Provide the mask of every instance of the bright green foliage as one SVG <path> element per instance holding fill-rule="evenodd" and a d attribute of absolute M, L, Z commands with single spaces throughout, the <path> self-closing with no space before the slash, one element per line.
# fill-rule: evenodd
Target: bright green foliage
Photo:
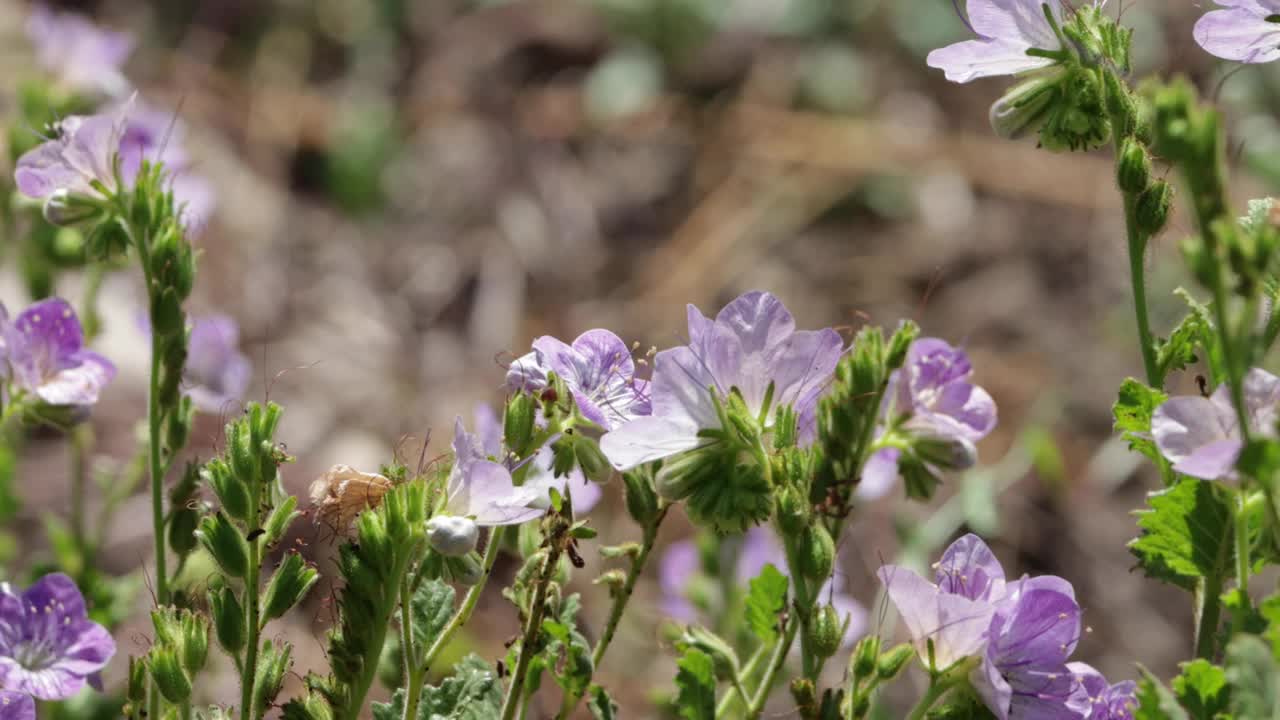
<path fill-rule="evenodd" d="M 1241 635 L 1232 640 L 1226 650 L 1226 680 L 1231 685 L 1230 708 L 1238 719 L 1263 720 L 1267 718 L 1275 718 L 1280 707 L 1280 672 L 1273 652 L 1263 640 L 1255 636 Z"/>
<path fill-rule="evenodd" d="M 1226 710 L 1230 694 L 1223 669 L 1202 659 L 1182 664 L 1182 673 L 1172 681 L 1172 688 L 1179 702 L 1188 712 L 1189 716 L 1195 720 L 1214 720 L 1218 713 Z"/>
<path fill-rule="evenodd" d="M 499 716 L 503 697 L 502 684 L 496 673 L 484 660 L 473 654 L 467 656 L 455 666 L 453 675 L 441 682 L 440 686 L 424 686 L 416 720 L 492 720 Z M 373 708 L 373 720 L 401 720 L 404 712 L 405 691 L 401 689 L 396 691 L 390 703 L 374 703 Z"/>
<path fill-rule="evenodd" d="M 1193 310 L 1186 315 L 1173 330 L 1168 339 L 1159 344 L 1157 351 L 1157 365 L 1160 379 L 1167 378 L 1170 372 L 1184 370 L 1197 361 L 1199 348 L 1213 345 L 1211 325 L 1203 314 Z"/>
<path fill-rule="evenodd" d="M 1114 426 L 1130 444 L 1130 448 L 1157 462 L 1161 462 L 1161 455 L 1149 435 L 1151 428 L 1151 419 L 1155 409 L 1168 398 L 1163 392 L 1149 387 L 1134 378 L 1127 378 L 1121 386 L 1117 401 L 1113 407 Z"/>
<path fill-rule="evenodd" d="M 750 581 L 748 594 L 746 599 L 745 616 L 752 633 L 763 643 L 772 642 L 776 636 L 779 616 L 786 608 L 786 599 L 789 582 L 787 577 L 771 564 L 766 564 L 758 576 Z"/>
<path fill-rule="evenodd" d="M 550 673 L 556 684 L 566 692 L 580 696 L 587 691 L 594 669 L 591 659 L 592 648 L 578 629 L 577 616 L 581 608 L 580 596 L 573 594 L 561 601 L 559 612 L 555 618 L 544 618 L 542 625 L 546 644 L 539 656 L 534 659 L 530 671 L 531 679 L 544 670 Z M 534 683 L 530 681 L 530 687 L 534 687 Z"/>
<path fill-rule="evenodd" d="M 1139 703 L 1134 715 L 1134 720 L 1191 720 L 1186 712 L 1179 704 L 1176 696 L 1157 678 L 1146 669 L 1139 667 L 1143 676 L 1138 685 L 1137 699 Z"/>
<path fill-rule="evenodd" d="M 1137 511 L 1138 525 L 1144 533 L 1130 543 L 1129 547 L 1148 576 L 1192 590 L 1199 578 L 1207 576 L 1221 577 L 1231 569 L 1233 554 L 1232 517 L 1231 509 L 1215 484 L 1190 478 L 1183 478 L 1171 487 L 1148 495 L 1148 509 Z"/>
<path fill-rule="evenodd" d="M 683 720 L 714 720 L 716 685 L 714 663 L 710 656 L 696 649 L 689 648 L 678 662 L 676 681 L 678 692 L 675 703 L 677 711 Z"/>

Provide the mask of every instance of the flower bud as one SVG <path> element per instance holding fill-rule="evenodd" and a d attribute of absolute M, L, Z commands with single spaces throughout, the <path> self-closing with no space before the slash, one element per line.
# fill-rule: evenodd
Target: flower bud
<path fill-rule="evenodd" d="M 295 551 L 286 554 L 284 559 L 273 575 L 263 598 L 261 615 L 263 623 L 281 617 L 301 600 L 318 580 L 319 575 L 316 569 L 307 565 L 300 554 Z"/>
<path fill-rule="evenodd" d="M 215 458 L 207 463 L 202 474 L 221 505 L 222 511 L 231 517 L 243 522 L 247 520 L 251 500 L 246 485 L 232 470 L 226 461 L 220 458 Z"/>
<path fill-rule="evenodd" d="M 808 647 L 819 657 L 824 658 L 832 657 L 839 649 L 843 635 L 843 623 L 837 611 L 830 604 L 820 606 L 812 617 L 806 630 L 806 639 Z"/>
<path fill-rule="evenodd" d="M 167 647 L 156 646 L 150 651 L 148 660 L 151 676 L 156 686 L 167 701 L 173 704 L 178 705 L 186 702 L 190 699 L 192 690 L 191 682 L 183 668 L 174 649 Z"/>
<path fill-rule="evenodd" d="M 816 582 L 824 581 L 832 575 L 835 556 L 835 544 L 833 538 L 823 525 L 815 524 L 806 528 L 798 558 L 799 570 L 803 577 Z"/>
<path fill-rule="evenodd" d="M 897 676 L 916 654 L 915 648 L 909 644 L 904 643 L 893 648 L 881 655 L 876 664 L 876 673 L 884 681 L 890 680 Z"/>
<path fill-rule="evenodd" d="M 864 692 L 856 695 L 851 704 L 854 718 L 863 718 L 867 716 L 870 710 L 870 695 Z"/>
<path fill-rule="evenodd" d="M 237 598 L 235 592 L 229 587 L 225 586 L 219 589 L 209 591 L 209 600 L 216 638 L 220 644 L 228 654 L 236 656 L 243 650 L 246 636 L 244 611 Z"/>
<path fill-rule="evenodd" d="M 480 582 L 486 572 L 478 555 L 474 552 L 458 557 L 446 557 L 445 567 L 449 576 L 459 583 L 466 586 L 472 586 Z"/>
<path fill-rule="evenodd" d="M 626 508 L 633 520 L 643 527 L 650 523 L 658 511 L 659 499 L 650 474 L 642 470 L 633 470 L 623 474 L 624 492 Z"/>
<path fill-rule="evenodd" d="M 445 515 L 437 515 L 428 520 L 426 527 L 428 541 L 432 548 L 443 555 L 450 557 L 458 557 L 466 555 L 476 548 L 478 542 L 479 530 L 474 521 L 464 517 Z"/>
<path fill-rule="evenodd" d="M 145 703 L 147 689 L 147 665 L 144 659 L 131 656 L 128 659 L 128 668 L 127 699 L 131 702 L 137 704 Z"/>
<path fill-rule="evenodd" d="M 203 615 L 188 611 L 183 611 L 181 625 L 181 642 L 182 654 L 181 658 L 184 669 L 193 676 L 203 668 L 207 659 L 209 622 Z"/>
<path fill-rule="evenodd" d="M 813 681 L 807 678 L 794 678 L 790 685 L 790 690 L 797 707 L 803 709 L 810 709 L 810 713 L 815 707 L 817 702 L 816 690 Z"/>
<path fill-rule="evenodd" d="M 890 340 L 885 356 L 886 369 L 893 370 L 900 368 L 904 362 L 911 344 L 918 337 L 920 330 L 917 324 L 910 320 L 903 320 Z"/>
<path fill-rule="evenodd" d="M 195 533 L 200 518 L 197 510 L 191 507 L 179 507 L 172 510 L 168 531 L 169 544 L 175 554 L 179 556 L 187 555 L 194 550 L 197 544 Z"/>
<path fill-rule="evenodd" d="M 584 474 L 589 480 L 599 483 L 607 482 L 612 476 L 614 470 L 600 449 L 598 443 L 594 440 L 578 434 L 575 443 L 575 452 L 578 464 Z"/>
<path fill-rule="evenodd" d="M 1136 226 L 1146 235 L 1151 236 L 1156 235 L 1164 229 L 1168 219 L 1173 198 L 1173 189 L 1170 184 L 1162 180 L 1157 180 L 1148 187 L 1138 196 L 1135 211 Z"/>
<path fill-rule="evenodd" d="M 808 501 L 795 487 L 783 487 L 778 490 L 776 516 L 780 528 L 785 535 L 794 535 L 803 533 L 809 519 L 809 506 Z"/>
<path fill-rule="evenodd" d="M 291 647 L 282 641 L 279 648 L 275 648 L 271 642 L 263 642 L 262 652 L 260 656 L 254 687 L 253 705 L 255 709 L 253 717 L 261 717 L 280 692 L 285 675 L 291 664 Z"/>
<path fill-rule="evenodd" d="M 881 645 L 879 637 L 875 635 L 866 635 L 859 641 L 851 657 L 850 665 L 853 677 L 857 679 L 867 678 L 876 670 L 877 660 L 879 656 Z"/>
<path fill-rule="evenodd" d="M 71 193 L 65 188 L 60 188 L 52 193 L 46 200 L 43 206 L 42 213 L 46 221 L 53 225 L 62 226 L 69 226 L 79 224 L 90 220 L 98 216 L 102 211 L 98 203 L 91 198 Z"/>
<path fill-rule="evenodd" d="M 235 578 L 244 578 L 248 567 L 248 545 L 243 535 L 220 513 L 204 517 L 196 534 L 201 543 L 228 576 Z"/>
<path fill-rule="evenodd" d="M 910 499 L 925 501 L 931 498 L 941 481 L 930 468 L 912 455 L 904 454 L 899 461 L 899 471 L 903 479 L 906 496 Z"/>
<path fill-rule="evenodd" d="M 1146 189 L 1150 179 L 1151 163 L 1146 151 L 1138 142 L 1131 138 L 1125 138 L 1122 142 L 1117 165 L 1117 183 L 1122 192 L 1130 194 L 1140 193 Z"/>
<path fill-rule="evenodd" d="M 1039 130 L 1057 94 L 1056 90 L 1063 73 L 1055 69 L 1031 77 L 1014 86 L 992 105 L 989 114 L 990 123 L 996 135 L 1002 138 L 1012 140 L 1020 139 Z"/>
<path fill-rule="evenodd" d="M 508 401 L 504 409 L 503 426 L 504 441 L 507 448 L 522 458 L 529 452 L 535 429 L 535 422 L 537 410 L 535 398 L 522 392 L 512 396 Z"/>
<path fill-rule="evenodd" d="M 963 470 L 973 467 L 977 460 L 977 449 L 973 442 L 964 437 L 951 437 L 929 433 L 913 436 L 912 441 L 912 449 L 918 458 L 926 464 L 945 470 Z"/>
<path fill-rule="evenodd" d="M 692 492 L 706 474 L 710 458 L 704 453 L 693 450 L 664 460 L 655 479 L 655 486 L 658 494 L 670 502 L 676 502 L 684 499 Z"/>

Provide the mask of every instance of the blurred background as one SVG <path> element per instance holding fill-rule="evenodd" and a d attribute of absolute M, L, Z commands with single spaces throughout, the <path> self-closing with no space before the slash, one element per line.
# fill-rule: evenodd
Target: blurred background
<path fill-rule="evenodd" d="M 1010 573 L 1055 573 L 1074 581 L 1091 630 L 1076 653 L 1115 679 L 1133 677 L 1135 659 L 1166 676 L 1191 653 L 1189 597 L 1131 572 L 1132 513 L 1159 481 L 1112 436 L 1110 409 L 1119 381 L 1142 370 L 1133 335 L 1122 221 L 1107 155 L 1055 155 L 993 137 L 986 110 L 1007 85 L 1000 79 L 953 86 L 923 64 L 927 51 L 968 35 L 950 0 L 111 0 L 59 4 L 137 38 L 125 72 L 150 104 L 181 116 L 194 169 L 214 186 L 218 207 L 195 242 L 202 250 L 194 310 L 235 316 L 255 372 L 248 399 L 280 401 L 287 410 L 280 435 L 298 462 L 285 468 L 286 485 L 297 494 L 334 462 L 372 469 L 396 456 L 412 464 L 430 433 L 429 457 L 446 451 L 452 417 L 501 400 L 504 366 L 542 333 L 567 338 L 605 326 L 643 347 L 674 345 L 684 334 L 685 302 L 711 313 L 742 290 L 769 289 L 786 301 L 802 327 L 894 325 L 905 317 L 970 351 L 978 379 L 1000 404 L 1001 426 L 981 447 L 983 468 L 946 484 L 931 507 L 908 506 L 896 495 L 865 508 L 842 543 L 841 572 L 878 629 L 874 569 L 926 526 L 941 544 L 963 528 L 985 533 Z M 1189 28 L 1204 8 L 1191 1 L 1112 0 L 1135 30 L 1135 74 L 1184 72 L 1231 110 L 1240 201 L 1280 183 L 1280 73 L 1267 65 L 1232 74 L 1194 46 Z M 100 463 L 128 462 L 145 405 L 147 349 L 135 319 L 145 304 L 139 274 L 127 269 L 104 278 L 102 350 L 123 368 L 94 418 Z M 651 571 L 598 677 L 622 701 L 625 717 L 652 717 L 675 672 L 670 644 L 651 630 L 661 617 L 660 587 Z M 69 471 L 61 438 L 31 442 L 19 468 L 18 565 L 48 553 L 40 517 L 68 511 Z M 23 28 L 29 5 L 0 0 L 0 102 L 9 113 L 18 83 L 36 71 Z M 1156 330 L 1171 328 L 1182 307 L 1171 291 L 1185 281 L 1174 246 L 1189 225 L 1179 216 L 1149 254 Z M 126 500 L 103 553 L 110 572 L 135 571 L 151 551 L 146 496 Z M 277 631 L 294 639 L 297 674 L 324 667 L 323 635 L 333 611 L 324 586 Z M 517 629 L 513 611 L 494 589 L 467 630 L 466 644 L 492 659 Z M 591 517 L 605 543 L 636 539 L 615 482 Z M 590 634 L 601 626 L 608 593 L 588 583 L 605 564 L 591 556 L 578 578 Z M 292 531 L 326 573 L 336 541 L 327 529 L 302 522 Z M 123 676 L 123 655 L 148 647 L 142 587 L 112 677 Z M 221 417 L 202 418 L 191 451 L 206 458 L 220 445 Z M 234 697 L 234 674 L 213 672 L 200 687 L 212 699 Z M 10 262 L 5 262 L 0 294 L 11 308 L 27 302 Z M 662 528 L 662 546 L 691 534 L 681 517 Z M 71 275 L 57 289 L 74 298 L 82 281 Z"/>

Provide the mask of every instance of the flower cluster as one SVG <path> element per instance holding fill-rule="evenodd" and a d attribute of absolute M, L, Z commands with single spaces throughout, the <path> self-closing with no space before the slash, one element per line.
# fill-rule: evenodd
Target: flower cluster
<path fill-rule="evenodd" d="M 1132 686 L 1123 684 L 1112 687 L 1084 667 L 1067 663 L 1081 635 L 1080 610 L 1069 582 L 1054 576 L 1026 577 L 1010 582 L 992 551 L 975 535 L 966 535 L 949 546 L 935 567 L 935 583 L 931 583 L 904 566 L 885 565 L 878 574 L 906 626 L 920 656 L 929 667 L 941 672 L 972 661 L 968 679 L 981 699 L 1000 720 L 1033 720 L 1039 718 L 1131 718 L 1126 708 L 1132 704 Z"/>
<path fill-rule="evenodd" d="M 0 697 L 3 712 L 19 719 L 30 704 L 11 693 L 19 693 L 43 700 L 61 700 L 75 695 L 87 684 L 100 688 L 98 675 L 115 653 L 116 645 L 108 631 L 88 618 L 83 596 L 71 578 L 59 573 L 45 576 L 25 591 L 19 592 L 7 584 L 0 585 L 0 686 L 10 691 Z"/>
<path fill-rule="evenodd" d="M 0 335 L 3 339 L 3 361 L 12 392 L 28 394 L 49 405 L 74 407 L 86 409 L 97 402 L 101 391 L 115 376 L 116 368 L 107 358 L 84 348 L 84 337 L 80 323 L 70 304 L 57 297 L 33 304 L 11 320 L 0 305 Z"/>
<path fill-rule="evenodd" d="M 931 474 L 943 469 L 964 469 L 976 463 L 977 452 L 974 444 L 990 433 L 997 424 L 997 410 L 993 398 L 982 388 L 972 383 L 972 365 L 966 353 L 937 338 L 921 338 L 911 344 L 903 368 L 892 373 L 881 410 L 881 428 L 857 489 L 858 496 L 865 500 L 880 498 L 892 488 L 901 472 L 910 478 L 921 469 Z"/>

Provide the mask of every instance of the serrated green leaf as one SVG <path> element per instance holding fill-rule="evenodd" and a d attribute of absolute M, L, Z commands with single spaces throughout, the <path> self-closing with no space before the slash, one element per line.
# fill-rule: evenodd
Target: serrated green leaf
<path fill-rule="evenodd" d="M 1255 720 L 1280 717 L 1280 672 L 1271 648 L 1260 637 L 1248 635 L 1238 635 L 1227 646 L 1225 678 L 1231 686 L 1229 707 L 1237 718 Z"/>
<path fill-rule="evenodd" d="M 1183 300 L 1188 307 L 1190 314 L 1196 316 L 1197 323 L 1201 325 L 1203 334 L 1201 344 L 1210 373 L 1212 384 L 1216 386 L 1226 380 L 1221 344 L 1214 338 L 1215 326 L 1212 313 L 1208 305 L 1200 302 L 1188 291 L 1180 287 L 1175 290 L 1174 294 Z"/>
<path fill-rule="evenodd" d="M 1184 709 L 1179 705 L 1176 696 L 1157 678 L 1144 667 L 1138 666 L 1143 677 L 1138 686 L 1137 698 L 1138 704 L 1134 714 L 1134 720 L 1191 720 Z"/>
<path fill-rule="evenodd" d="M 778 615 L 786 609 L 786 597 L 789 584 L 788 578 L 771 564 L 766 564 L 758 576 L 750 581 L 745 611 L 748 625 L 755 636 L 763 643 L 768 643 L 773 641 L 777 633 Z"/>
<path fill-rule="evenodd" d="M 604 688 L 598 685 L 592 685 L 588 695 L 587 705 L 594 720 L 618 720 L 618 707 Z"/>
<path fill-rule="evenodd" d="M 540 661 L 541 668 L 549 671 L 554 681 L 567 693 L 580 696 L 586 692 L 594 672 L 594 667 L 591 659 L 592 648 L 577 626 L 577 616 L 581 608 L 580 595 L 572 594 L 561 601 L 558 617 L 543 620 L 543 629 L 549 640 L 541 654 L 535 660 Z"/>
<path fill-rule="evenodd" d="M 1178 324 L 1167 339 L 1160 343 L 1157 349 L 1157 360 L 1158 378 L 1165 379 L 1170 372 L 1183 370 L 1197 361 L 1197 352 L 1198 348 L 1212 344 L 1211 327 L 1206 324 L 1204 316 L 1198 312 L 1192 310 Z"/>
<path fill-rule="evenodd" d="M 437 579 L 430 579 L 422 582 L 414 593 L 410 603 L 411 609 L 412 631 L 415 646 L 419 651 L 423 651 L 434 643 L 448 623 L 453 613 L 456 596 L 455 591 L 449 584 Z"/>
<path fill-rule="evenodd" d="M 1214 720 L 1216 714 L 1227 709 L 1229 694 L 1224 670 L 1203 659 L 1198 659 L 1192 662 L 1182 663 L 1182 673 L 1172 681 L 1172 689 L 1181 705 L 1194 720 Z"/>
<path fill-rule="evenodd" d="M 467 656 L 454 667 L 454 674 L 442 681 L 439 686 L 424 686 L 417 714 L 417 720 L 492 720 L 500 715 L 503 698 L 503 690 L 501 681 L 487 663 L 476 655 L 472 654 Z M 390 703 L 374 703 L 372 707 L 374 720 L 401 720 L 404 713 L 405 691 L 399 688 L 394 694 Z"/>
<path fill-rule="evenodd" d="M 716 684 L 713 660 L 705 653 L 690 647 L 677 663 L 678 668 L 676 683 L 678 691 L 674 706 L 682 720 L 714 720 L 716 700 Z"/>
<path fill-rule="evenodd" d="M 1114 427 L 1130 445 L 1131 449 L 1144 455 L 1159 463 L 1163 459 L 1150 436 L 1152 415 L 1157 407 L 1168 398 L 1164 393 L 1148 386 L 1133 378 L 1126 378 L 1120 388 L 1117 400 L 1113 407 Z"/>
<path fill-rule="evenodd" d="M 1129 547 L 1148 576 L 1192 590 L 1200 577 L 1225 575 L 1231 567 L 1233 555 L 1232 516 L 1231 508 L 1221 496 L 1215 483 L 1184 477 L 1171 487 L 1148 495 L 1148 508 L 1137 512 L 1137 523 L 1144 533 L 1130 543 Z"/>

